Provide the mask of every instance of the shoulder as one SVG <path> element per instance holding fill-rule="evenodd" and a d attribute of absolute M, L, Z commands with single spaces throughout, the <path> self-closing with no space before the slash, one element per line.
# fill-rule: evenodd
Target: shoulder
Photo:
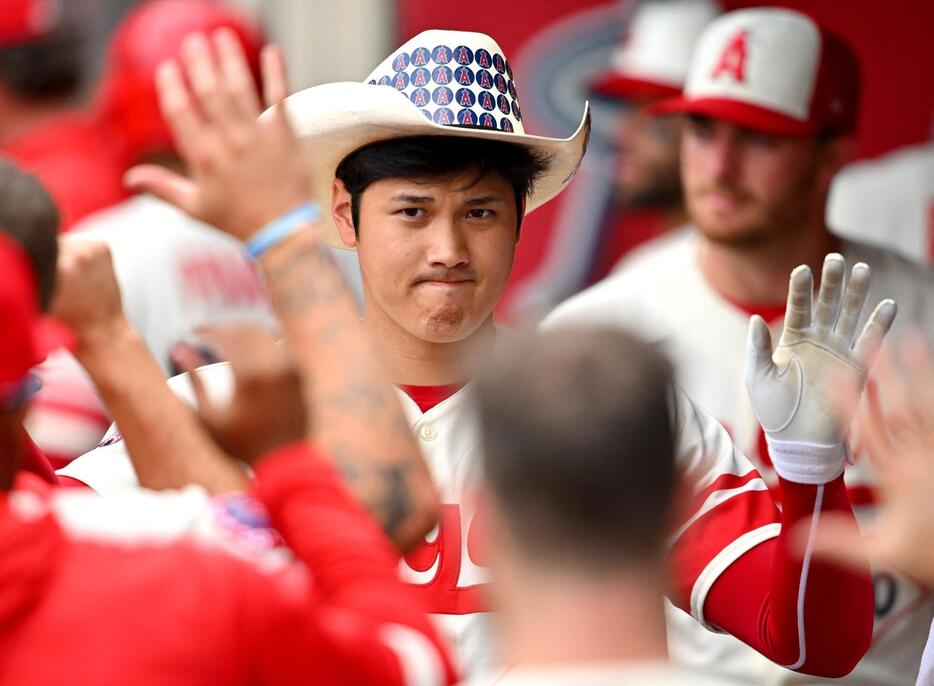
<path fill-rule="evenodd" d="M 640 303 L 648 296 L 654 297 L 661 291 L 670 292 L 672 283 L 690 275 L 692 267 L 695 248 L 695 235 L 692 229 L 685 227 L 640 247 L 624 259 L 614 271 L 605 279 L 567 300 L 554 309 L 543 321 L 543 327 L 578 325 L 624 325 L 631 324 Z"/>

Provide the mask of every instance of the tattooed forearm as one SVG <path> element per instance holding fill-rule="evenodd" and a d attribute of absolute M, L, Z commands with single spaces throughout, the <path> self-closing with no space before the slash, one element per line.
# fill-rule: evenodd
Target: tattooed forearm
<path fill-rule="evenodd" d="M 407 550 L 435 525 L 437 498 L 429 473 L 403 415 L 395 391 L 381 363 L 378 352 L 366 334 L 355 303 L 339 269 L 314 231 L 296 233 L 264 256 L 262 263 L 266 279 L 289 348 L 302 375 L 312 421 L 313 437 L 339 464 L 351 489 L 380 522 L 399 547 Z"/>

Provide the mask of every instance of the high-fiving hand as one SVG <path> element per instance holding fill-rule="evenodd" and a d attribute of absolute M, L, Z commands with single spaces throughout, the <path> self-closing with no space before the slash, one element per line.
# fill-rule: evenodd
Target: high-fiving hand
<path fill-rule="evenodd" d="M 149 192 L 180 208 L 191 216 L 216 227 L 241 240 L 246 240 L 269 222 L 308 200 L 310 184 L 309 171 L 281 104 L 287 93 L 284 61 L 277 47 L 265 46 L 261 58 L 265 105 L 273 110 L 262 118 L 259 96 L 239 42 L 230 29 L 219 29 L 210 36 L 194 33 L 184 41 L 182 59 L 187 83 L 177 62 L 167 60 L 157 71 L 157 87 L 163 115 L 173 134 L 179 154 L 188 166 L 188 178 L 156 165 L 140 165 L 127 171 L 126 183 L 135 190 Z"/>
<path fill-rule="evenodd" d="M 776 469 L 785 478 L 812 483 L 822 483 L 841 471 L 843 457 L 842 444 L 852 416 L 841 414 L 835 395 L 840 378 L 849 377 L 855 389 L 862 390 L 868 372 L 895 317 L 896 307 L 892 300 L 884 300 L 876 306 L 858 337 L 857 326 L 869 290 L 870 268 L 861 262 L 853 266 L 849 282 L 845 284 L 845 261 L 839 254 L 831 254 L 825 259 L 816 308 L 812 308 L 813 281 L 810 269 L 804 265 L 795 269 L 791 276 L 784 327 L 779 344 L 773 355 L 769 330 L 762 318 L 754 315 L 750 323 L 746 370 L 746 386 L 758 418 L 768 439 Z M 782 457 L 774 454 L 778 445 L 792 446 L 790 460 L 813 474 L 803 476 L 793 464 L 782 464 Z M 820 465 L 820 461 L 827 459 L 835 464 Z"/>

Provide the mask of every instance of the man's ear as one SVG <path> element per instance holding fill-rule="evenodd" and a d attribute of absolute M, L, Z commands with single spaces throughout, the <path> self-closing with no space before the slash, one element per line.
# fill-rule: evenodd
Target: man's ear
<path fill-rule="evenodd" d="M 352 216 L 352 197 L 341 179 L 335 179 L 332 186 L 332 216 L 337 228 L 341 241 L 346 247 L 351 248 L 357 246 L 357 239 Z"/>

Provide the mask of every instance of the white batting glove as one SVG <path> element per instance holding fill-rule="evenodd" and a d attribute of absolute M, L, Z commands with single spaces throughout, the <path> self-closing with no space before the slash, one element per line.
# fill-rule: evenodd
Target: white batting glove
<path fill-rule="evenodd" d="M 844 286 L 845 262 L 842 256 L 834 253 L 827 256 L 824 263 L 817 304 L 812 317 L 813 278 L 808 266 L 799 266 L 791 274 L 784 326 L 779 345 L 773 354 L 769 329 L 761 317 L 753 316 L 750 322 L 745 378 L 747 389 L 760 424 L 765 432 L 771 458 L 777 473 L 786 480 L 809 484 L 828 483 L 842 473 L 847 454 L 844 438 L 852 417 L 840 415 L 838 398 L 840 380 L 850 376 L 861 393 L 869 370 L 895 317 L 897 304 L 891 299 L 880 301 L 857 339 L 857 324 L 869 290 L 870 268 L 859 262 L 853 267 L 848 285 Z"/>

